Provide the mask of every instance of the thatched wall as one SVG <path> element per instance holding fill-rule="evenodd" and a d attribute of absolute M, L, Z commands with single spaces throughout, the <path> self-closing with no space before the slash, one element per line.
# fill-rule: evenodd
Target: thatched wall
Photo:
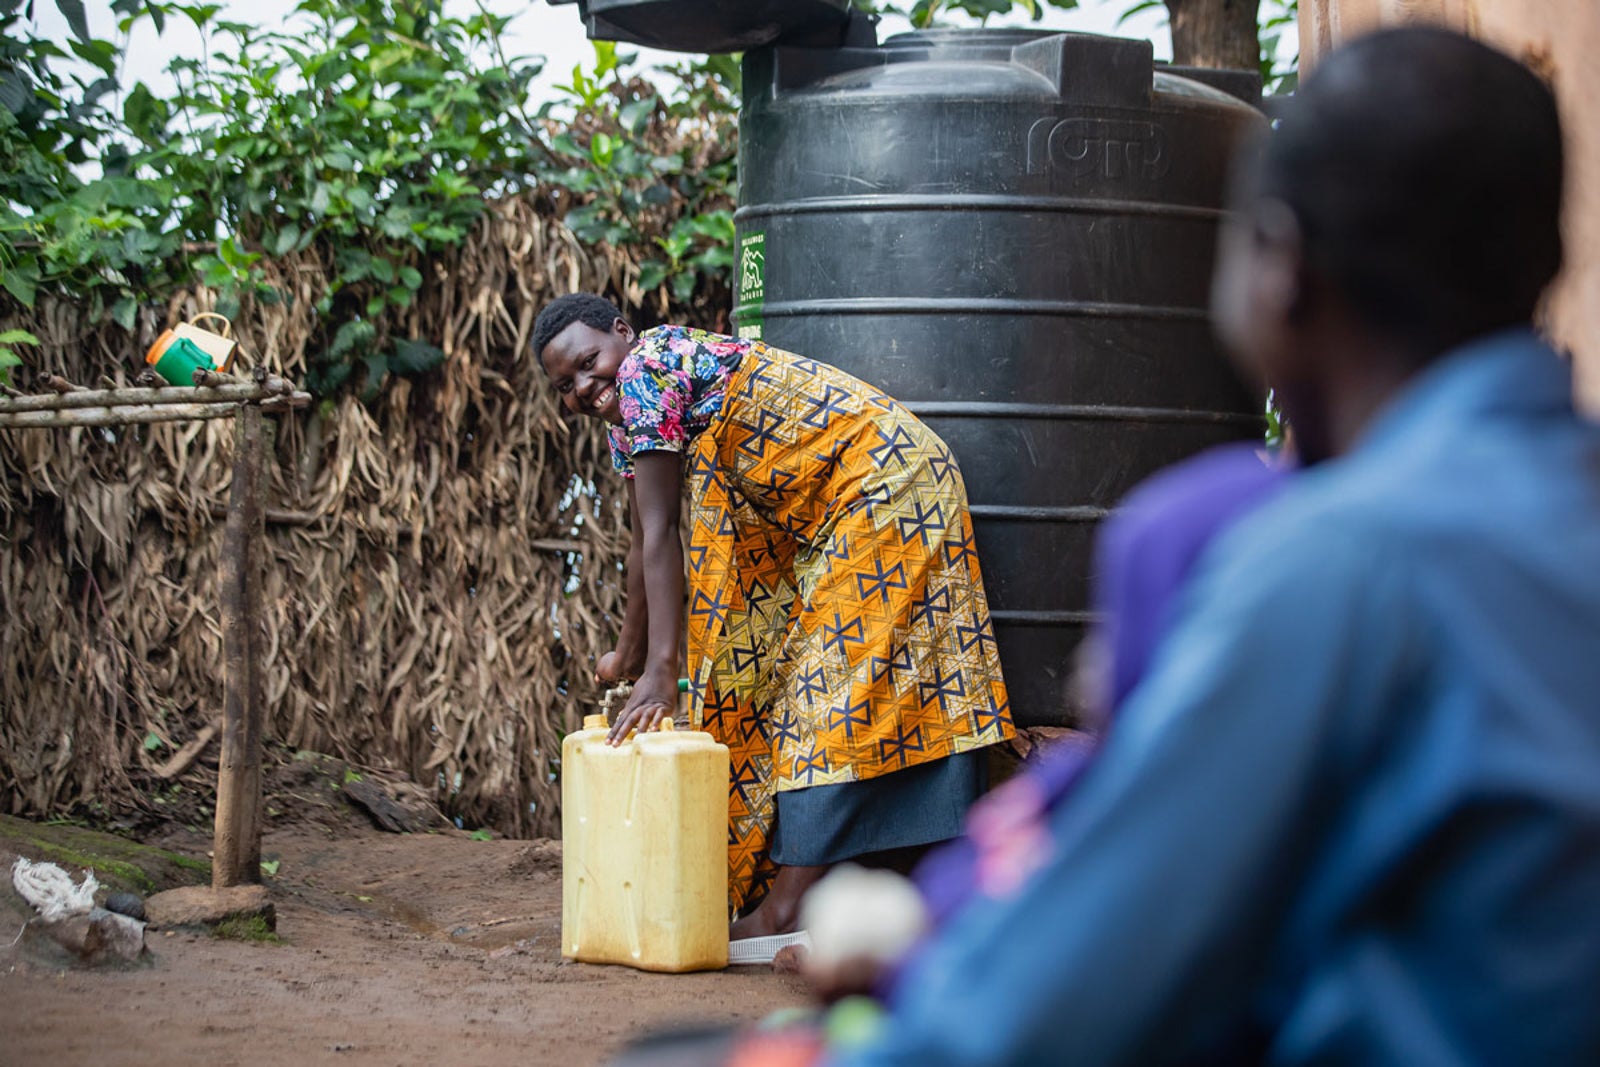
<path fill-rule="evenodd" d="M 494 205 L 458 256 L 423 266 L 427 281 L 407 320 L 388 327 L 444 348 L 443 368 L 392 384 L 370 409 L 351 397 L 279 420 L 270 479 L 266 595 L 270 737 L 280 744 L 408 770 L 451 813 L 514 835 L 553 831 L 557 794 L 550 760 L 594 694 L 588 665 L 612 640 L 626 533 L 600 432 L 561 417 L 525 344 L 538 308 L 555 293 L 587 288 L 638 299 L 631 265 L 619 256 L 582 247 L 561 224 L 520 199 Z M 232 425 L 224 421 L 122 431 L 0 430 L 0 810 L 34 816 L 76 811 L 123 818 L 148 810 L 167 784 L 156 771 L 220 714 L 222 645 L 217 594 L 222 520 L 231 471 Z M 200 289 L 142 316 L 134 337 L 113 326 L 85 328 L 82 309 L 59 301 L 0 324 L 29 327 L 44 343 L 29 363 L 82 384 L 131 381 L 143 349 L 161 327 L 211 306 L 213 295 Z M 300 381 L 313 335 L 312 307 L 326 285 L 327 267 L 310 255 L 274 263 L 275 284 L 294 298 L 272 306 L 246 303 L 235 326 L 245 350 Z M 177 779 L 205 797 L 215 776 L 215 746 Z M 540 539 L 579 540 L 577 555 L 539 547 Z"/>

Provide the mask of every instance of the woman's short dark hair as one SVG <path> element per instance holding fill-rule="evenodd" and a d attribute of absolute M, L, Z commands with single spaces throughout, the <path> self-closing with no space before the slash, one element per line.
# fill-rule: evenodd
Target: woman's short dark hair
<path fill-rule="evenodd" d="M 573 293 L 559 297 L 545 306 L 536 318 L 531 343 L 535 356 L 542 362 L 542 352 L 550 341 L 574 322 L 579 322 L 599 331 L 610 331 L 617 320 L 624 317 L 614 304 L 600 296 L 588 293 Z"/>

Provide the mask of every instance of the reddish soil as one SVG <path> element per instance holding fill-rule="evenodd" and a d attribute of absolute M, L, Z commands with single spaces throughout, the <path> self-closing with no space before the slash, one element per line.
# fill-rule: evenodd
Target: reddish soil
<path fill-rule="evenodd" d="M 476 841 L 458 832 L 393 836 L 341 819 L 339 827 L 303 822 L 268 830 L 262 853 L 281 862 L 271 887 L 283 943 L 238 942 L 191 934 L 148 934 L 152 965 L 124 971 L 59 970 L 26 958 L 0 935 L 0 1061 L 7 1063 L 209 1065 L 218 1064 L 554 1064 L 571 1067 L 604 1062 L 633 1036 L 689 1024 L 749 1022 L 805 999 L 798 980 L 763 968 L 676 976 L 567 963 L 559 955 L 560 847 L 550 842 Z M 205 852 L 206 838 L 162 841 L 166 847 Z"/>

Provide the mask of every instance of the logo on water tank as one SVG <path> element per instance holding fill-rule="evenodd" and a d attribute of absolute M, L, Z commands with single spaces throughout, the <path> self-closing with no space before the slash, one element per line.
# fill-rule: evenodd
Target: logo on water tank
<path fill-rule="evenodd" d="M 765 231 L 744 234 L 739 240 L 738 247 L 735 318 L 738 337 L 745 339 L 760 340 L 763 336 L 763 316 L 765 269 Z"/>
<path fill-rule="evenodd" d="M 1027 156 L 1028 174 L 1065 173 L 1075 181 L 1090 178 L 1158 180 L 1171 170 L 1165 131 L 1157 124 L 1143 121 L 1084 118 L 1061 119 L 1043 118 L 1036 121 L 1029 131 Z"/>

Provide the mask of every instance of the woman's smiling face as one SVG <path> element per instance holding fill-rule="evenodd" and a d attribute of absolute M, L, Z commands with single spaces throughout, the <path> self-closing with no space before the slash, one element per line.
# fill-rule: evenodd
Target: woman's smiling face
<path fill-rule="evenodd" d="M 574 321 L 547 343 L 542 353 L 543 368 L 565 407 L 571 412 L 593 416 L 615 425 L 622 424 L 616 375 L 634 340 L 634 330 L 619 317 L 610 330 L 598 330 L 580 321 Z"/>

